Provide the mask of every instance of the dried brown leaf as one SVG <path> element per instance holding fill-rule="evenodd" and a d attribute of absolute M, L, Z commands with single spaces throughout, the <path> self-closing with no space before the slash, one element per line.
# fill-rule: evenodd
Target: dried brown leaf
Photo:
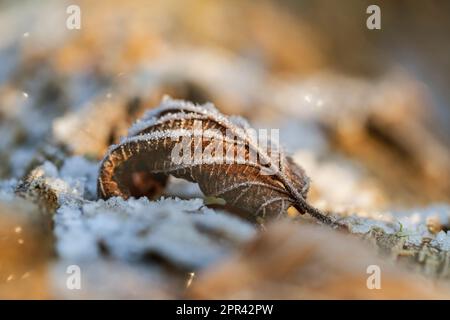
<path fill-rule="evenodd" d="M 248 212 L 247 218 L 254 220 L 258 217 L 265 219 L 284 216 L 288 208 L 293 206 L 301 213 L 307 212 L 326 223 L 332 223 L 331 219 L 312 207 L 305 201 L 309 185 L 309 179 L 301 168 L 290 159 L 282 154 L 277 144 L 270 142 L 269 152 L 259 145 L 245 120 L 240 118 L 224 116 L 210 104 L 199 106 L 184 101 L 165 99 L 160 107 L 148 113 L 130 129 L 128 137 L 119 144 L 111 147 L 101 164 L 98 182 L 98 195 L 104 199 L 115 196 L 126 198 L 143 196 L 152 197 L 157 195 L 164 187 L 169 174 L 198 184 L 205 196 L 223 198 L 229 206 Z M 192 156 L 182 159 L 175 159 L 173 155 L 188 156 L 190 151 Z M 187 147 L 181 151 L 183 137 Z M 194 152 L 201 150 L 200 157 Z"/>

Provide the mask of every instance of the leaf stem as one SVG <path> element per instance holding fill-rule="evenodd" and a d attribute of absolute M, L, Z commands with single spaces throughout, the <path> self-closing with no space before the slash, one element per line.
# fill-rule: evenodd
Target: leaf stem
<path fill-rule="evenodd" d="M 297 203 L 302 212 L 306 212 L 324 224 L 334 227 L 342 227 L 346 228 L 346 226 L 340 223 L 334 218 L 325 214 L 325 213 L 318 209 L 312 206 L 303 199 L 297 202 Z"/>

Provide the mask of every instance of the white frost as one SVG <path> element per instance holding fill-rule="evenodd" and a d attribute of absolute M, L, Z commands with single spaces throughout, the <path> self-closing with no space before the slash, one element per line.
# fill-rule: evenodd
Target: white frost
<path fill-rule="evenodd" d="M 228 254 L 233 247 L 250 239 L 255 233 L 254 227 L 239 219 L 211 209 L 204 207 L 201 199 L 184 200 L 176 199 L 162 199 L 158 201 L 150 201 L 145 198 L 124 200 L 120 198 L 112 198 L 106 201 L 87 202 L 78 207 L 71 205 L 64 205 L 58 211 L 55 217 L 55 232 L 57 239 L 57 252 L 63 258 L 73 261 L 91 259 L 95 257 L 100 257 L 99 243 L 106 247 L 110 255 L 119 259 L 131 261 L 141 259 L 153 254 L 164 258 L 173 263 L 187 267 L 194 268 L 202 267 L 214 262 Z"/>

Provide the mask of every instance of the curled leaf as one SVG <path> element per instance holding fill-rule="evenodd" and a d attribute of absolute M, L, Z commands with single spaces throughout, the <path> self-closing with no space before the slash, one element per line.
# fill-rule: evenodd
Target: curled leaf
<path fill-rule="evenodd" d="M 277 217 L 285 215 L 289 207 L 293 206 L 301 213 L 307 212 L 325 223 L 331 223 L 331 219 L 307 203 L 305 199 L 309 188 L 309 179 L 303 170 L 282 153 L 277 143 L 269 140 L 262 144 L 256 139 L 255 132 L 243 118 L 223 116 L 211 103 L 199 106 L 188 102 L 166 98 L 159 107 L 149 112 L 129 130 L 129 135 L 119 144 L 111 147 L 101 164 L 98 182 L 98 195 L 104 199 L 115 196 L 126 198 L 144 196 L 153 197 L 162 191 L 169 175 L 197 183 L 206 196 L 224 199 L 228 205 L 247 213 L 247 218 L 253 220 Z"/>

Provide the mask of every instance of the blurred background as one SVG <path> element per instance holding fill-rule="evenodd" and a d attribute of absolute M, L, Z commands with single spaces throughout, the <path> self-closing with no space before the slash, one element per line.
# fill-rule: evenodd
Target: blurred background
<path fill-rule="evenodd" d="M 312 149 L 317 156 L 330 152 L 342 155 L 364 166 L 369 180 L 378 183 L 383 198 L 406 205 L 449 199 L 449 165 L 448 150 L 450 133 L 449 84 L 450 79 L 449 42 L 447 38 L 449 5 L 446 1 L 400 1 L 380 3 L 382 30 L 368 30 L 366 25 L 368 1 L 347 1 L 343 4 L 332 1 L 190 1 L 121 1 L 75 2 L 45 1 L 39 4 L 32 1 L 1 1 L 0 26 L 0 104 L 2 177 L 18 177 L 25 173 L 27 160 L 49 138 L 68 145 L 72 152 L 101 157 L 109 144 L 116 141 L 143 110 L 157 105 L 164 94 L 197 102 L 211 101 L 223 112 L 244 115 L 256 125 L 274 128 L 282 127 L 282 142 L 289 152 Z M 81 10 L 81 29 L 66 29 L 67 6 L 78 3 Z"/>
<path fill-rule="evenodd" d="M 79 155 L 90 161 L 100 161 L 110 144 L 117 143 L 131 125 L 145 110 L 157 106 L 164 95 L 200 103 L 211 101 L 225 114 L 238 114 L 247 118 L 255 127 L 280 128 L 281 143 L 312 179 L 311 201 L 322 209 L 336 212 L 389 210 L 444 205 L 450 201 L 450 40 L 450 3 L 446 1 L 374 1 L 356 0 L 210 1 L 206 0 L 124 1 L 4 1 L 0 2 L 0 178 L 5 189 L 28 175 L 33 168 L 47 160 L 59 165 L 68 156 Z M 368 30 L 366 7 L 375 3 L 381 7 L 381 30 Z M 67 7 L 74 4 L 81 8 L 81 28 L 71 30 L 66 27 Z M 86 198 L 95 199 L 95 189 Z"/>

